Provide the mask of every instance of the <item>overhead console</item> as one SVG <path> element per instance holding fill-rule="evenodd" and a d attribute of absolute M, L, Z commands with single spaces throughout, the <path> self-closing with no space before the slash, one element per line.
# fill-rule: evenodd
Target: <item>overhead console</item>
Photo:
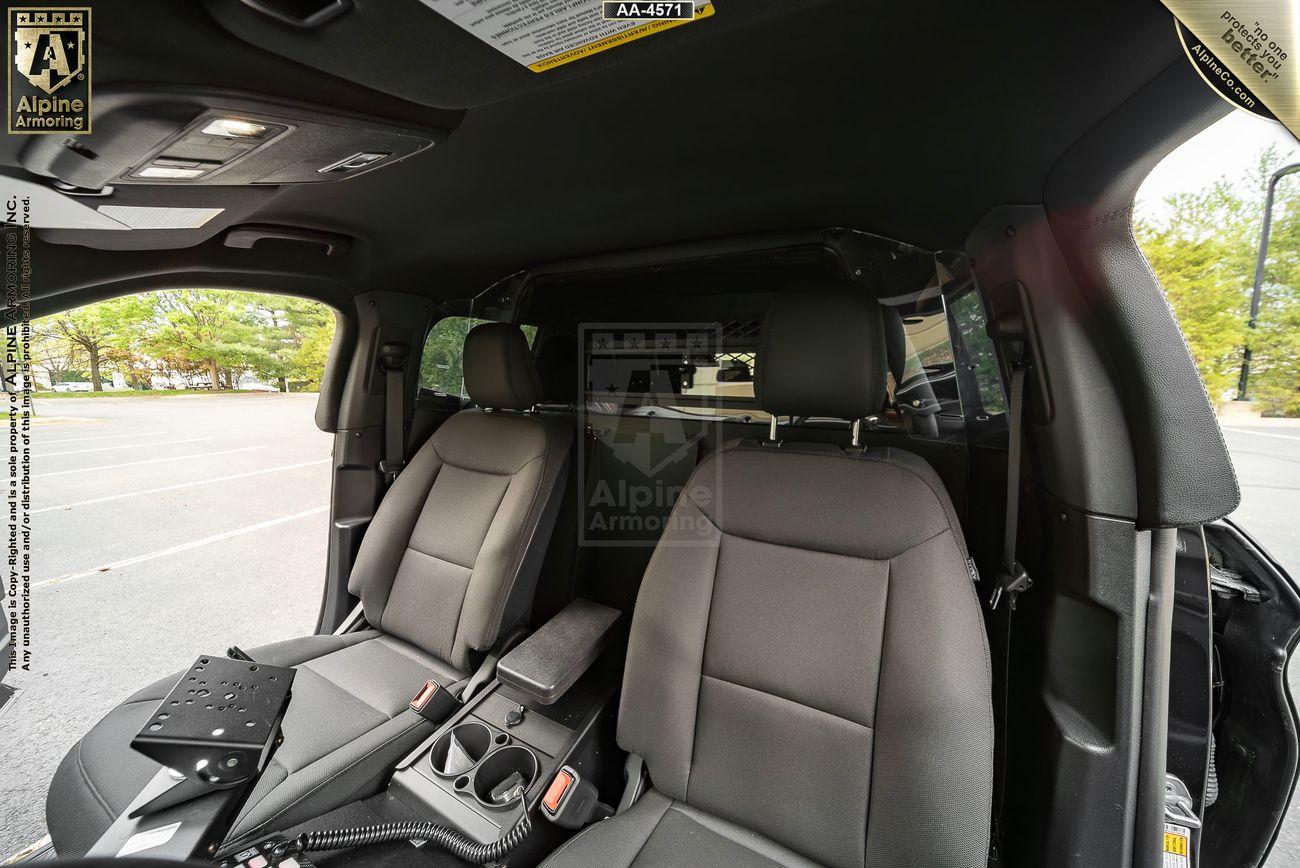
<path fill-rule="evenodd" d="M 66 192 L 92 194 L 111 186 L 136 184 L 189 186 L 276 185 L 335 182 L 385 168 L 445 140 L 446 131 L 410 128 L 377 119 L 337 113 L 306 105 L 223 91 L 125 90 L 105 87 L 96 93 L 92 134 L 75 137 L 36 136 L 20 155 L 21 165 L 32 173 L 57 180 Z"/>

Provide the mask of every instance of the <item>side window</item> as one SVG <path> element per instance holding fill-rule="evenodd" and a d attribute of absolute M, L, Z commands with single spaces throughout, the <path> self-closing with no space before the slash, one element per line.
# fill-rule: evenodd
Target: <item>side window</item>
<path fill-rule="evenodd" d="M 421 356 L 420 379 L 421 389 L 453 396 L 466 397 L 463 381 L 463 348 L 466 335 L 476 326 L 489 320 L 468 316 L 451 316 L 439 320 L 428 333 Z M 525 324 L 522 328 L 531 347 L 537 332 L 537 327 Z"/>
<path fill-rule="evenodd" d="M 486 321 L 475 317 L 451 316 L 439 320 L 428 333 L 421 356 L 420 367 L 420 388 L 448 395 L 464 397 L 463 372 L 463 349 L 465 337 L 473 327 Z"/>

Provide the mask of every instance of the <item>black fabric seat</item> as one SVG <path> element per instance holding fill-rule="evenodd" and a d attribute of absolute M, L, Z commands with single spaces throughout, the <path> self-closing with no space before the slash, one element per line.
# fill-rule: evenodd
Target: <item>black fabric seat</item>
<path fill-rule="evenodd" d="M 387 492 L 362 543 L 348 587 L 361 600 L 370 629 L 341 635 L 300 638 L 250 650 L 255 660 L 299 668 L 283 727 L 284 741 L 248 798 L 229 836 L 232 841 L 285 828 L 377 790 L 397 761 L 434 730 L 434 725 L 408 709 L 408 702 L 428 677 L 449 685 L 466 679 L 502 631 L 525 617 L 552 526 L 572 442 L 571 426 L 525 412 L 540 400 L 540 388 L 523 333 L 515 326 L 492 323 L 478 326 L 466 338 L 464 358 L 466 390 L 481 409 L 457 413 L 436 430 Z M 155 774 L 159 766 L 130 749 L 129 742 L 179 676 L 173 676 L 143 689 L 112 711 L 69 752 L 56 773 L 46 801 L 47 827 L 59 856 L 83 855 Z M 178 649 L 178 662 L 212 649 Z"/>
<path fill-rule="evenodd" d="M 966 565 L 967 549 L 952 506 L 935 472 L 923 459 L 902 450 L 738 440 L 702 461 L 677 501 L 645 575 L 635 607 L 618 722 L 618 744 L 644 758 L 651 787 L 631 808 L 577 835 L 545 863 L 552 868 L 642 866 L 985 866 L 994 762 L 990 662 L 980 609 Z M 763 325 L 756 384 L 760 406 L 772 414 L 856 419 L 878 411 L 885 398 L 886 350 L 879 307 L 855 283 L 804 286 L 779 296 Z"/>

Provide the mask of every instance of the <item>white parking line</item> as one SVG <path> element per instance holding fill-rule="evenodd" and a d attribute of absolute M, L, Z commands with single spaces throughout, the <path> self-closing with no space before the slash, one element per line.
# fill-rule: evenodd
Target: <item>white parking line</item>
<path fill-rule="evenodd" d="M 125 449 L 136 448 L 142 448 L 154 446 L 163 446 L 204 441 L 213 439 L 209 437 L 199 437 L 168 441 L 155 441 L 143 443 L 135 443 L 112 446 L 93 447 L 87 449 L 67 450 L 60 452 L 44 453 L 39 456 L 42 458 Z"/>
<path fill-rule="evenodd" d="M 230 475 L 123 493 L 32 510 L 32 515 L 53 511 L 68 510 L 73 508 L 101 503 L 135 496 L 139 496 L 240 479 L 259 475 L 328 463 L 330 458 L 274 467 Z"/>
<path fill-rule="evenodd" d="M 123 433 L 117 434 L 99 435 L 87 437 L 67 438 L 56 440 L 47 440 L 42 438 L 38 441 L 45 445 L 54 445 L 58 444 L 94 441 L 106 439 L 119 439 L 125 437 L 152 436 L 170 433 L 166 431 L 145 431 L 141 432 Z"/>
<path fill-rule="evenodd" d="M 207 545 L 322 513 L 328 510 L 328 505 L 224 532 L 150 553 L 125 559 L 86 571 L 34 582 L 31 588 L 41 588 L 75 579 L 82 578 L 183 552 Z"/>
<path fill-rule="evenodd" d="M 35 479 L 72 474 L 83 473 L 177 460 L 203 458 L 211 456 L 268 448 L 266 443 L 261 445 L 214 451 L 128 462 L 111 465 L 103 465 L 37 474 L 33 474 L 31 478 Z"/>
<path fill-rule="evenodd" d="M 1289 440 L 1296 440 L 1300 441 L 1300 436 L 1268 432 L 1264 432 L 1248 429 L 1235 427 L 1223 426 L 1223 430 L 1266 437 L 1270 437 Z"/>

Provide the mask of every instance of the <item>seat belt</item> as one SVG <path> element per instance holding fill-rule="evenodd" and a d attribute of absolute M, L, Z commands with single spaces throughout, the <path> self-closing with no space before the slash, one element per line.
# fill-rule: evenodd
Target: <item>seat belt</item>
<path fill-rule="evenodd" d="M 405 450 L 405 372 L 409 349 L 404 343 L 386 343 L 381 346 L 379 356 L 379 368 L 385 375 L 385 420 L 384 427 L 385 443 L 384 456 L 379 465 L 385 485 L 391 485 L 404 466 Z"/>
<path fill-rule="evenodd" d="M 1012 622 L 1018 596 L 1032 587 L 1032 580 L 1016 556 L 1017 545 L 1025 381 L 1030 362 L 1025 358 L 1013 363 L 1007 412 L 1008 424 L 1007 483 L 1003 549 L 995 586 L 989 600 L 990 613 L 996 613 L 1004 597 L 1007 602 L 998 634 L 1002 637 L 1001 680 L 997 688 L 997 719 L 995 723 L 995 740 L 994 799 L 988 862 L 992 865 L 1001 865 L 1001 823 L 1004 810 L 1007 762 L 1009 745 L 1008 730 L 1009 681 L 1011 676 Z"/>

